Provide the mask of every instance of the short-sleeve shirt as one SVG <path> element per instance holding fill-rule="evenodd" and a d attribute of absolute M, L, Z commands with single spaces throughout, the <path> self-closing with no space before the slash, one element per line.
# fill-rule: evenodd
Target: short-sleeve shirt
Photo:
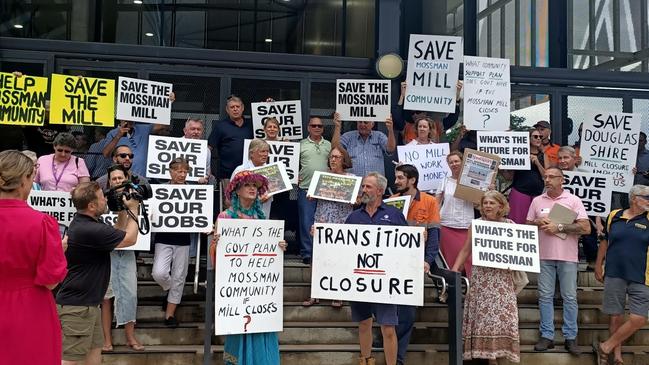
<path fill-rule="evenodd" d="M 42 190 L 49 191 L 58 191 L 69 192 L 79 184 L 79 179 L 83 177 L 88 177 L 90 176 L 84 160 L 76 156 L 72 156 L 67 162 L 60 163 L 54 159 L 54 154 L 42 156 L 38 159 L 38 168 L 34 181 L 41 185 Z"/>
<path fill-rule="evenodd" d="M 135 123 L 133 129 L 133 133 L 121 137 L 116 146 L 123 145 L 129 146 L 129 147 L 134 155 L 134 158 L 132 162 L 131 171 L 138 175 L 145 176 L 146 174 L 147 157 L 149 137 L 153 128 L 153 124 Z M 115 128 L 108 133 L 106 139 L 109 141 L 115 137 L 119 131 L 119 128 Z"/>
<path fill-rule="evenodd" d="M 366 210 L 364 205 L 350 213 L 345 222 L 345 224 L 354 224 L 377 225 L 396 225 L 407 226 L 408 224 L 402 212 L 396 208 L 383 203 L 377 208 L 377 211 L 371 217 Z"/>
<path fill-rule="evenodd" d="M 539 229 L 540 260 L 552 260 L 572 262 L 578 262 L 578 235 L 568 234 L 565 240 L 553 234 L 549 234 Z M 560 204 L 578 214 L 575 220 L 581 220 L 588 219 L 584 206 L 580 199 L 566 190 L 563 190 L 562 194 L 555 198 L 550 197 L 545 193 L 533 199 L 528 212 L 527 219 L 529 221 L 542 218 L 547 217 L 554 204 Z"/>
<path fill-rule="evenodd" d="M 440 221 L 440 215 L 439 206 L 435 197 L 424 192 L 418 190 L 414 197 L 411 200 L 407 218 L 408 224 L 412 226 L 422 226 L 427 228 L 431 228 L 439 225 Z M 395 194 L 390 197 L 397 197 L 402 196 L 401 194 Z"/>
<path fill-rule="evenodd" d="M 351 131 L 343 134 L 340 139 L 340 144 L 346 149 L 350 156 L 352 161 L 352 167 L 350 170 L 355 176 L 365 176 L 370 172 L 378 172 L 385 176 L 384 159 L 384 154 L 387 154 L 387 146 L 388 138 L 384 133 L 376 131 L 372 131 L 366 139 L 362 138 L 358 131 Z"/>
<path fill-rule="evenodd" d="M 608 227 L 608 218 L 605 223 L 604 228 L 604 234 L 607 238 L 608 244 L 606 255 L 605 272 L 605 276 L 624 279 L 632 282 L 649 285 L 649 213 L 644 213 L 629 219 L 622 218 L 624 210 L 621 209 L 610 213 L 610 231 Z"/>
<path fill-rule="evenodd" d="M 244 140 L 253 138 L 253 129 L 251 120 L 244 119 L 240 128 L 232 119 L 228 118 L 216 122 L 208 139 L 208 144 L 217 151 L 219 162 L 219 168 L 216 175 L 220 179 L 228 179 L 236 167 L 242 164 L 244 149 Z"/>
<path fill-rule="evenodd" d="M 86 306 L 96 306 L 101 303 L 108 287 L 111 270 L 110 254 L 124 239 L 126 232 L 112 227 L 88 215 L 77 213 L 70 224 L 68 231 L 68 247 L 66 253 L 68 274 L 62 283 L 56 297 L 57 304 L 63 305 Z"/>
<path fill-rule="evenodd" d="M 445 227 L 457 229 L 468 229 L 474 217 L 474 208 L 472 203 L 466 200 L 456 198 L 454 195 L 457 184 L 456 180 L 451 177 L 446 177 L 443 181 L 440 191 L 444 193 L 442 205 L 440 209 L 440 224 Z"/>
<path fill-rule="evenodd" d="M 544 150 L 543 152 L 546 159 L 546 167 L 555 166 L 559 165 L 558 164 L 558 152 L 561 146 L 557 144 L 556 144 L 551 143 L 545 146 L 544 145 Z"/>
<path fill-rule="evenodd" d="M 309 188 L 313 174 L 317 171 L 327 171 L 328 156 L 331 150 L 331 143 L 323 138 L 322 138 L 317 142 L 308 137 L 300 141 L 300 155 L 299 188 L 306 190 Z"/>

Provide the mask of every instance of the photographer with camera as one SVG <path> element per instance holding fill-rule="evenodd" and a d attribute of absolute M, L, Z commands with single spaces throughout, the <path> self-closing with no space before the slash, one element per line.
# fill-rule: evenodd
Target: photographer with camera
<path fill-rule="evenodd" d="M 107 289 L 111 273 L 110 252 L 116 248 L 129 247 L 136 243 L 138 232 L 138 223 L 127 214 L 137 217 L 140 202 L 135 199 L 128 199 L 122 195 L 122 203 L 127 209 L 119 212 L 117 222 L 113 228 L 98 219 L 106 212 L 107 201 L 98 182 L 85 182 L 79 184 L 71 193 L 71 199 L 77 211 L 68 228 L 66 257 L 68 264 L 68 273 L 61 285 L 56 297 L 57 309 L 63 333 L 63 365 L 71 365 L 81 362 L 87 365 L 101 364 L 101 350 L 103 343 L 102 327 L 99 308 Z"/>

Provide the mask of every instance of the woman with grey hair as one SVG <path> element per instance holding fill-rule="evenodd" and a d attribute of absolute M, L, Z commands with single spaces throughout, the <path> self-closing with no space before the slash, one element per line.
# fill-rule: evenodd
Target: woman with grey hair
<path fill-rule="evenodd" d="M 71 133 L 59 133 L 54 140 L 53 144 L 55 153 L 42 156 L 38 159 L 35 182 L 41 185 L 42 190 L 53 191 L 60 191 L 69 192 L 80 183 L 90 181 L 90 174 L 83 159 L 72 155 L 76 147 L 76 139 Z"/>
<path fill-rule="evenodd" d="M 240 165 L 235 168 L 230 178 L 233 179 L 236 174 L 242 171 L 250 170 L 257 167 L 260 167 L 267 164 L 270 151 L 270 145 L 265 140 L 256 138 L 251 141 L 248 148 L 248 160 L 245 161 Z M 262 209 L 266 217 L 270 216 L 271 205 L 273 200 L 274 199 L 266 194 L 264 194 L 260 199 L 262 203 Z"/>

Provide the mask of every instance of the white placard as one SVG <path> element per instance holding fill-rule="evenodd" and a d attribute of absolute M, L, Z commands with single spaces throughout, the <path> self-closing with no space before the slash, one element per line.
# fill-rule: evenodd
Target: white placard
<path fill-rule="evenodd" d="M 277 244 L 284 238 L 284 221 L 268 220 L 219 219 L 217 223 L 217 231 L 221 234 L 216 252 L 215 307 L 215 335 L 225 335 L 249 333 L 278 332 L 283 331 L 283 253 Z"/>
<path fill-rule="evenodd" d="M 148 234 L 142 234 L 138 232 L 136 243 L 132 246 L 127 247 L 123 248 L 118 248 L 115 250 L 124 250 L 145 251 L 149 251 L 151 243 L 151 231 L 150 228 Z M 110 213 L 102 215 L 102 220 L 107 224 L 114 226 L 117 220 L 117 213 L 113 212 L 108 212 Z M 147 207 L 147 211 L 150 221 L 152 217 L 150 209 L 150 200 L 147 200 L 142 203 Z M 139 226 L 142 230 L 145 226 L 144 216 L 141 213 L 139 216 Z"/>
<path fill-rule="evenodd" d="M 29 206 L 36 210 L 50 215 L 56 219 L 59 223 L 68 226 L 72 220 L 77 209 L 73 206 L 70 193 L 68 192 L 53 191 L 31 190 L 27 202 Z"/>
<path fill-rule="evenodd" d="M 371 121 L 384 122 L 390 115 L 390 104 L 391 86 L 389 80 L 367 80 L 345 79 L 340 79 L 336 81 L 336 110 L 340 115 L 340 119 L 346 121 Z"/>
<path fill-rule="evenodd" d="M 345 203 L 355 204 L 356 200 L 362 181 L 362 177 L 350 175 L 344 175 L 319 171 L 316 171 L 313 176 L 307 192 L 307 196 L 317 199 L 321 199 L 326 200 Z"/>
<path fill-rule="evenodd" d="M 604 175 L 588 173 L 576 171 L 564 171 L 564 183 L 563 188 L 580 198 L 588 215 L 595 216 L 606 217 L 611 210 L 611 202 L 613 187 L 613 180 L 611 175 Z"/>
<path fill-rule="evenodd" d="M 405 195 L 403 196 L 394 197 L 388 198 L 383 200 L 383 202 L 400 210 L 405 217 L 407 218 L 411 202 L 411 195 Z"/>
<path fill-rule="evenodd" d="M 597 174 L 612 175 L 614 191 L 627 193 L 633 185 L 634 179 L 632 169 L 636 164 L 641 118 L 640 114 L 620 113 L 593 112 L 584 117 L 580 155 L 583 162 L 579 169 Z"/>
<path fill-rule="evenodd" d="M 286 171 L 291 182 L 291 184 L 298 184 L 299 161 L 300 155 L 300 144 L 296 142 L 274 141 L 265 141 L 270 145 L 269 158 L 269 163 L 282 162 L 286 168 Z M 244 139 L 244 146 L 243 161 L 249 160 L 249 147 L 251 140 L 249 139 Z"/>
<path fill-rule="evenodd" d="M 424 238 L 424 227 L 364 225 L 340 224 L 325 224 L 315 223 L 314 228 L 311 297 L 336 300 L 423 306 L 423 280 L 425 239 Z"/>
<path fill-rule="evenodd" d="M 530 157 L 530 153 L 529 132 L 493 132 L 477 131 L 477 146 L 479 151 L 498 155 L 501 159 L 499 168 L 510 170 L 530 170 L 531 166 Z"/>
<path fill-rule="evenodd" d="M 510 101 L 511 97 L 510 76 L 510 59 L 464 56 L 464 84 L 463 88 L 464 94 L 463 110 L 464 114 L 464 124 L 468 130 L 481 130 L 504 131 L 510 129 Z"/>
<path fill-rule="evenodd" d="M 152 184 L 153 197 L 150 201 L 151 210 L 153 214 L 151 225 L 152 232 L 178 232 L 201 233 L 209 232 L 211 228 L 213 220 L 213 204 L 214 194 L 212 185 L 186 185 Z"/>
<path fill-rule="evenodd" d="M 437 144 L 413 145 L 397 146 L 397 150 L 399 162 L 406 164 L 410 164 L 416 167 L 419 173 L 419 177 L 418 188 L 423 191 L 435 191 L 439 189 L 443 181 L 448 176 L 452 176 L 445 157 L 449 154 L 449 143 L 439 143 Z"/>
<path fill-rule="evenodd" d="M 276 162 L 274 163 L 250 169 L 250 171 L 266 177 L 268 184 L 268 196 L 272 196 L 279 193 L 287 191 L 292 189 L 292 186 L 284 165 L 280 162 Z"/>
<path fill-rule="evenodd" d="M 168 97 L 173 90 L 173 84 L 130 78 L 120 76 L 118 79 L 118 90 L 116 118 L 120 120 L 132 121 L 145 123 L 170 125 L 171 120 L 171 101 Z"/>
<path fill-rule="evenodd" d="M 463 57 L 462 37 L 410 34 L 408 61 L 406 81 L 407 85 L 404 109 L 408 110 L 427 111 L 450 113 L 455 112 L 457 83 L 459 72 L 459 65 Z"/>
<path fill-rule="evenodd" d="M 289 140 L 299 140 L 303 139 L 301 100 L 293 100 L 291 101 L 281 101 L 267 102 L 251 103 L 254 134 L 254 138 L 265 138 L 264 126 L 265 120 L 271 117 L 276 117 L 280 124 L 278 137 Z"/>
<path fill-rule="evenodd" d="M 539 273 L 540 269 L 538 230 L 538 226 L 485 221 L 480 219 L 474 219 L 472 223 L 472 259 L 473 265 L 487 267 Z"/>
<path fill-rule="evenodd" d="M 187 181 L 198 181 L 200 178 L 208 176 L 207 167 L 208 149 L 207 140 L 181 138 L 151 135 L 149 138 L 149 143 L 147 155 L 147 165 L 146 178 L 170 179 L 169 168 L 169 163 L 176 158 L 181 157 L 188 162 L 190 169 L 187 176 Z"/>

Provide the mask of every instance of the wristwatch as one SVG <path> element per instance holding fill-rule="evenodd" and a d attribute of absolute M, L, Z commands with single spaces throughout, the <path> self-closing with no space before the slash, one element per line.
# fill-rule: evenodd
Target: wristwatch
<path fill-rule="evenodd" d="M 564 230 L 564 225 L 562 224 L 558 224 L 557 227 L 559 232 L 563 232 Z"/>

